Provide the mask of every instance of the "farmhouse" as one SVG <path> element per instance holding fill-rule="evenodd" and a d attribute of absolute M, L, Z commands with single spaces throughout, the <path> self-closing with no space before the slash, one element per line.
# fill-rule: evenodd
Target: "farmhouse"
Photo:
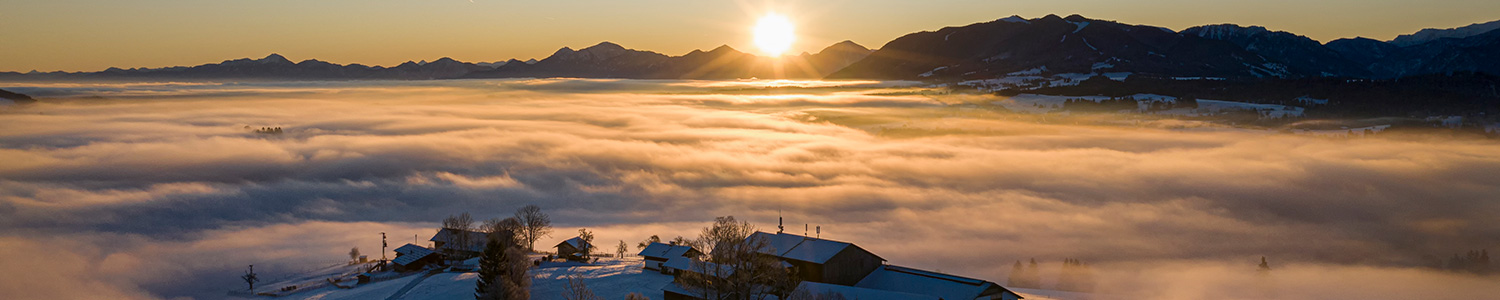
<path fill-rule="evenodd" d="M 431 250 L 414 244 L 406 244 L 394 250 L 396 257 L 392 260 L 395 270 L 403 272 L 411 270 L 418 270 L 429 264 L 437 262 L 441 257 Z"/>
<path fill-rule="evenodd" d="M 671 259 L 682 257 L 689 258 L 698 257 L 704 254 L 690 246 L 665 244 L 663 243 L 652 243 L 642 250 L 638 255 L 642 257 L 644 262 L 643 268 L 651 270 L 662 270 L 662 264 Z"/>
<path fill-rule="evenodd" d="M 885 260 L 880 257 L 853 244 L 792 234 L 756 232 L 746 239 L 751 240 L 760 240 L 770 245 L 760 252 L 767 255 L 775 256 L 795 268 L 803 281 L 834 284 L 849 286 L 856 284 L 868 274 L 880 267 Z"/>
<path fill-rule="evenodd" d="M 747 242 L 765 244 L 759 253 L 780 259 L 784 266 L 793 269 L 803 282 L 797 288 L 798 292 L 810 293 L 816 298 L 828 294 L 836 294 L 846 299 L 885 300 L 1020 300 L 1019 295 L 993 282 L 971 278 L 886 264 L 884 259 L 854 244 L 792 234 L 756 232 L 747 237 Z M 724 270 L 715 265 L 704 265 L 688 257 L 672 257 L 660 265 L 664 272 L 675 275 L 696 270 L 723 271 L 732 275 L 733 269 Z M 699 299 L 696 294 L 675 283 L 663 287 L 664 300 Z"/>
<path fill-rule="evenodd" d="M 594 247 L 579 237 L 575 237 L 564 241 L 555 246 L 557 249 L 557 256 L 565 258 L 569 260 L 585 260 L 589 249 Z"/>
<path fill-rule="evenodd" d="M 474 257 L 481 255 L 484 249 L 488 238 L 487 233 L 471 231 L 463 231 L 447 228 L 443 228 L 429 240 L 433 243 L 433 248 L 453 259 L 460 259 Z"/>

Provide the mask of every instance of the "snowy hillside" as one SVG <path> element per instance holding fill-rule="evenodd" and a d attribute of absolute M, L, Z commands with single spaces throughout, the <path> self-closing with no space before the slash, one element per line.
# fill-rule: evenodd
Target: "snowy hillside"
<path fill-rule="evenodd" d="M 656 299 L 661 299 L 661 288 L 672 281 L 672 276 L 641 269 L 642 262 L 639 256 L 621 259 L 603 258 L 597 264 L 557 263 L 545 263 L 540 267 L 532 269 L 531 299 L 562 299 L 568 276 L 575 275 L 583 277 L 587 286 L 604 299 L 623 299 L 626 294 L 637 293 Z M 429 275 L 418 272 L 396 279 L 359 285 L 349 289 L 345 289 L 329 286 L 299 292 L 275 299 L 306 300 L 406 299 L 422 300 L 472 299 L 477 280 L 477 272 L 440 272 Z"/>

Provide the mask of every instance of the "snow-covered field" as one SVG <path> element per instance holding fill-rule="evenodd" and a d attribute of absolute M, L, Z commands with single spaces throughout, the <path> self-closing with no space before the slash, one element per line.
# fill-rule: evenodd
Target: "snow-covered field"
<path fill-rule="evenodd" d="M 602 258 L 595 264 L 559 263 L 548 263 L 532 270 L 531 299 L 562 299 L 569 275 L 582 276 L 586 285 L 598 296 L 604 299 L 623 299 L 628 293 L 638 293 L 654 299 L 661 299 L 661 288 L 673 279 L 669 276 L 641 268 L 642 262 L 638 257 L 620 258 Z M 478 273 L 470 272 L 446 272 L 433 275 L 422 280 L 398 299 L 442 300 L 447 299 L 472 299 Z M 402 278 L 356 286 L 351 289 L 341 289 L 330 286 L 301 292 L 275 299 L 323 300 L 388 299 L 409 283 L 424 276 L 419 273 Z"/>

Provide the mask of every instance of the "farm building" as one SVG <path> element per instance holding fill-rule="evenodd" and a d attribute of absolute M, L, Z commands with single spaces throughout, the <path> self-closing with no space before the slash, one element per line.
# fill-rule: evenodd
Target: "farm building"
<path fill-rule="evenodd" d="M 471 231 L 463 231 L 445 228 L 434 235 L 430 240 L 433 244 L 433 248 L 446 255 L 451 259 L 460 259 L 474 257 L 481 255 L 483 251 L 488 237 L 486 233 Z"/>
<path fill-rule="evenodd" d="M 564 241 L 555 246 L 557 249 L 557 256 L 565 258 L 569 260 L 577 260 L 581 261 L 586 259 L 587 251 L 594 247 L 579 237 L 575 237 Z"/>
<path fill-rule="evenodd" d="M 760 240 L 770 245 L 760 253 L 777 257 L 795 268 L 803 281 L 852 286 L 883 264 L 884 259 L 853 244 L 792 234 L 756 232 L 748 237 L 747 240 Z"/>
<path fill-rule="evenodd" d="M 690 246 L 678 245 L 673 245 L 661 243 L 652 243 L 642 250 L 638 255 L 642 257 L 644 262 L 643 268 L 651 270 L 661 270 L 662 264 L 666 262 L 670 259 L 682 257 L 697 257 L 702 255 L 702 253 Z"/>
<path fill-rule="evenodd" d="M 797 295 L 810 296 L 806 299 L 824 299 L 877 300 L 945 300 L 936 295 L 901 292 L 848 286 L 809 282 L 803 282 L 796 287 L 793 295 Z M 834 298 L 830 295 L 838 295 Z M 791 298 L 795 298 L 798 296 L 792 296 Z"/>
<path fill-rule="evenodd" d="M 414 244 L 407 244 L 395 249 L 396 255 L 392 262 L 396 271 L 403 271 L 418 270 L 429 264 L 439 260 L 441 257 L 431 250 Z"/>
<path fill-rule="evenodd" d="M 938 296 L 945 300 L 1016 300 L 1022 297 L 994 282 L 934 272 L 890 265 L 883 265 L 853 286 L 865 288 L 910 293 L 933 295 Z"/>

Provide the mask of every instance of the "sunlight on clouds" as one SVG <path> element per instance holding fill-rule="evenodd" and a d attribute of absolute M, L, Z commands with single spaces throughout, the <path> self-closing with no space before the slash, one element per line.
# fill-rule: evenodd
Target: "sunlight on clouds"
<path fill-rule="evenodd" d="M 1492 196 L 1500 193 L 1500 158 L 1494 141 L 1407 136 L 1366 139 L 1340 139 L 1287 135 L 1189 120 L 1132 120 L 1107 115 L 1039 116 L 1007 113 L 982 107 L 999 96 L 928 93 L 887 83 L 807 82 L 766 83 L 547 79 L 530 80 L 212 85 L 122 86 L 124 96 L 137 89 L 173 96 L 82 99 L 97 87 L 35 86 L 30 89 L 74 98 L 6 110 L 0 137 L 0 225 L 3 250 L 18 254 L 63 238 L 82 250 L 52 254 L 60 259 L 102 263 L 109 270 L 148 269 L 111 280 L 65 268 L 48 276 L 94 282 L 122 297 L 220 294 L 230 280 L 204 279 L 184 285 L 162 284 L 205 274 L 233 273 L 242 264 L 286 265 L 337 258 L 353 244 L 370 253 L 368 237 L 383 230 L 430 234 L 431 224 L 449 214 L 468 211 L 481 219 L 507 216 L 518 206 L 535 203 L 552 213 L 560 232 L 591 227 L 604 239 L 633 243 L 653 234 L 691 236 L 715 216 L 733 215 L 771 231 L 780 215 L 793 233 L 800 223 L 823 227 L 823 237 L 854 242 L 899 264 L 1003 281 L 1012 262 L 1031 258 L 1054 263 L 1064 257 L 1080 257 L 1101 269 L 1101 289 L 1171 298 L 1218 297 L 1197 285 L 1231 288 L 1260 255 L 1287 266 L 1286 281 L 1326 274 L 1328 287 L 1283 282 L 1276 298 L 1311 299 L 1347 290 L 1346 273 L 1368 274 L 1371 281 L 1423 280 L 1432 286 L 1414 289 L 1440 295 L 1449 275 L 1413 269 L 1421 256 L 1497 247 L 1484 237 L 1500 236 L 1500 227 L 1487 221 L 1500 212 Z M 300 246 L 275 237 L 304 238 L 327 235 L 330 239 Z M 1469 290 L 1492 280 L 1462 279 L 1452 285 Z M 284 127 L 283 134 L 257 134 L 246 128 Z M 1132 281 L 1131 276 L 1148 273 L 1162 281 Z M 30 268 L 12 261 L 0 270 Z M 71 295 L 58 289 L 34 295 Z"/>

